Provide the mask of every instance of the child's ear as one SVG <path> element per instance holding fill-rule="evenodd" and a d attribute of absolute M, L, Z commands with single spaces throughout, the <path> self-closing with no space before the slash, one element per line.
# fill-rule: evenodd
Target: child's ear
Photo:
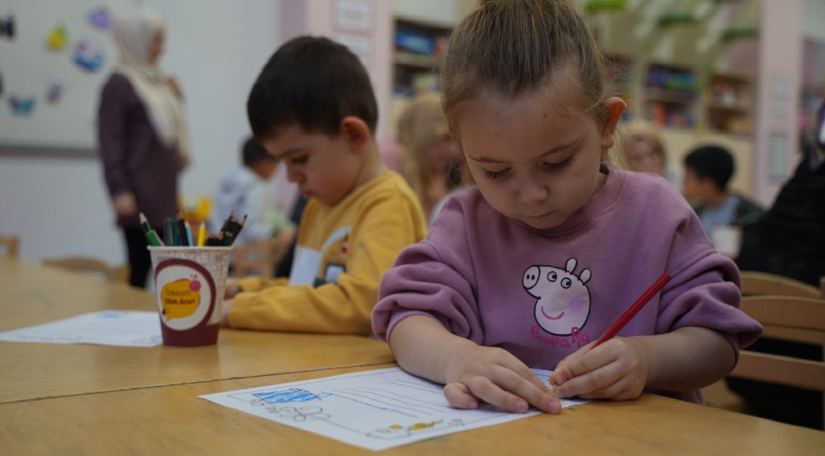
<path fill-rule="evenodd" d="M 371 133 L 369 127 L 361 118 L 354 116 L 346 116 L 341 121 L 339 135 L 346 140 L 352 150 L 361 152 L 368 143 L 371 137 Z"/>
<path fill-rule="evenodd" d="M 611 97 L 605 101 L 603 105 L 604 109 L 604 116 L 602 120 L 603 129 L 602 131 L 601 146 L 602 150 L 610 149 L 615 143 L 615 139 L 614 135 L 618 121 L 620 120 L 621 115 L 625 110 L 627 106 L 623 100 L 617 97 Z"/>

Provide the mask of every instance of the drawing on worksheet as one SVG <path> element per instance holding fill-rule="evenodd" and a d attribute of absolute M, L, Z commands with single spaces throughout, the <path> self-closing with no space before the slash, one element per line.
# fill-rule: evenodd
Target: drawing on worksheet
<path fill-rule="evenodd" d="M 276 422 L 312 432 L 357 446 L 377 451 L 451 433 L 503 423 L 543 413 L 533 408 L 525 414 L 513 414 L 485 404 L 477 410 L 460 410 L 450 407 L 443 395 L 442 386 L 414 376 L 397 367 L 269 386 L 200 396 L 204 399 Z M 537 375 L 546 383 L 551 371 L 534 369 Z M 581 404 L 587 401 L 562 400 L 563 407 Z"/>

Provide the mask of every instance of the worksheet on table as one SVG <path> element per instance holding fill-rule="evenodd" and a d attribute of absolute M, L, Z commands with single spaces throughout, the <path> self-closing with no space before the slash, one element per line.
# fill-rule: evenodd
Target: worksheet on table
<path fill-rule="evenodd" d="M 449 406 L 442 392 L 442 386 L 409 374 L 399 368 L 388 368 L 256 388 L 199 396 L 209 401 L 283 424 L 312 432 L 357 446 L 377 451 L 447 434 L 503 423 L 528 417 L 542 412 L 532 408 L 525 414 L 510 413 L 485 404 L 476 410 L 459 410 Z M 545 383 L 552 371 L 533 369 Z M 563 407 L 581 404 L 588 401 L 562 400 Z"/>
<path fill-rule="evenodd" d="M 49 323 L 4 332 L 0 333 L 0 341 L 19 342 L 30 342 L 68 344 L 93 344 L 138 347 L 152 347 L 162 344 L 162 339 L 158 312 L 134 311 L 102 311 L 84 314 L 74 317 Z"/>

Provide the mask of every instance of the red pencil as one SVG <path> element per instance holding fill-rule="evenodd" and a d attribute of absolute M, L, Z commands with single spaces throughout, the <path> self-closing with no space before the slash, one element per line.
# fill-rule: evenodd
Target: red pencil
<path fill-rule="evenodd" d="M 652 299 L 652 297 L 660 291 L 664 285 L 668 283 L 671 277 L 666 271 L 650 288 L 646 290 L 628 310 L 623 314 L 619 318 L 591 347 L 590 350 L 611 339 Z"/>

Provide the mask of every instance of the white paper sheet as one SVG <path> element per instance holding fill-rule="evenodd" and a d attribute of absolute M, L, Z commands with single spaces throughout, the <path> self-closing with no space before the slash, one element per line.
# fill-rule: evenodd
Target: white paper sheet
<path fill-rule="evenodd" d="M 162 339 L 158 312 L 131 311 L 101 311 L 89 313 L 50 323 L 0 333 L 0 341 L 21 342 L 32 342 L 70 344 L 78 343 L 138 347 L 152 347 L 162 344 Z"/>
<path fill-rule="evenodd" d="M 249 389 L 199 396 L 212 402 L 283 424 L 312 432 L 357 446 L 378 451 L 452 433 L 503 423 L 542 413 L 532 408 L 525 414 L 508 413 L 485 404 L 477 410 L 459 410 L 450 407 L 443 395 L 442 386 L 411 375 L 398 368 L 390 368 Z M 534 369 L 538 376 L 546 382 L 552 371 Z M 581 404 L 588 401 L 562 400 L 563 407 Z"/>

